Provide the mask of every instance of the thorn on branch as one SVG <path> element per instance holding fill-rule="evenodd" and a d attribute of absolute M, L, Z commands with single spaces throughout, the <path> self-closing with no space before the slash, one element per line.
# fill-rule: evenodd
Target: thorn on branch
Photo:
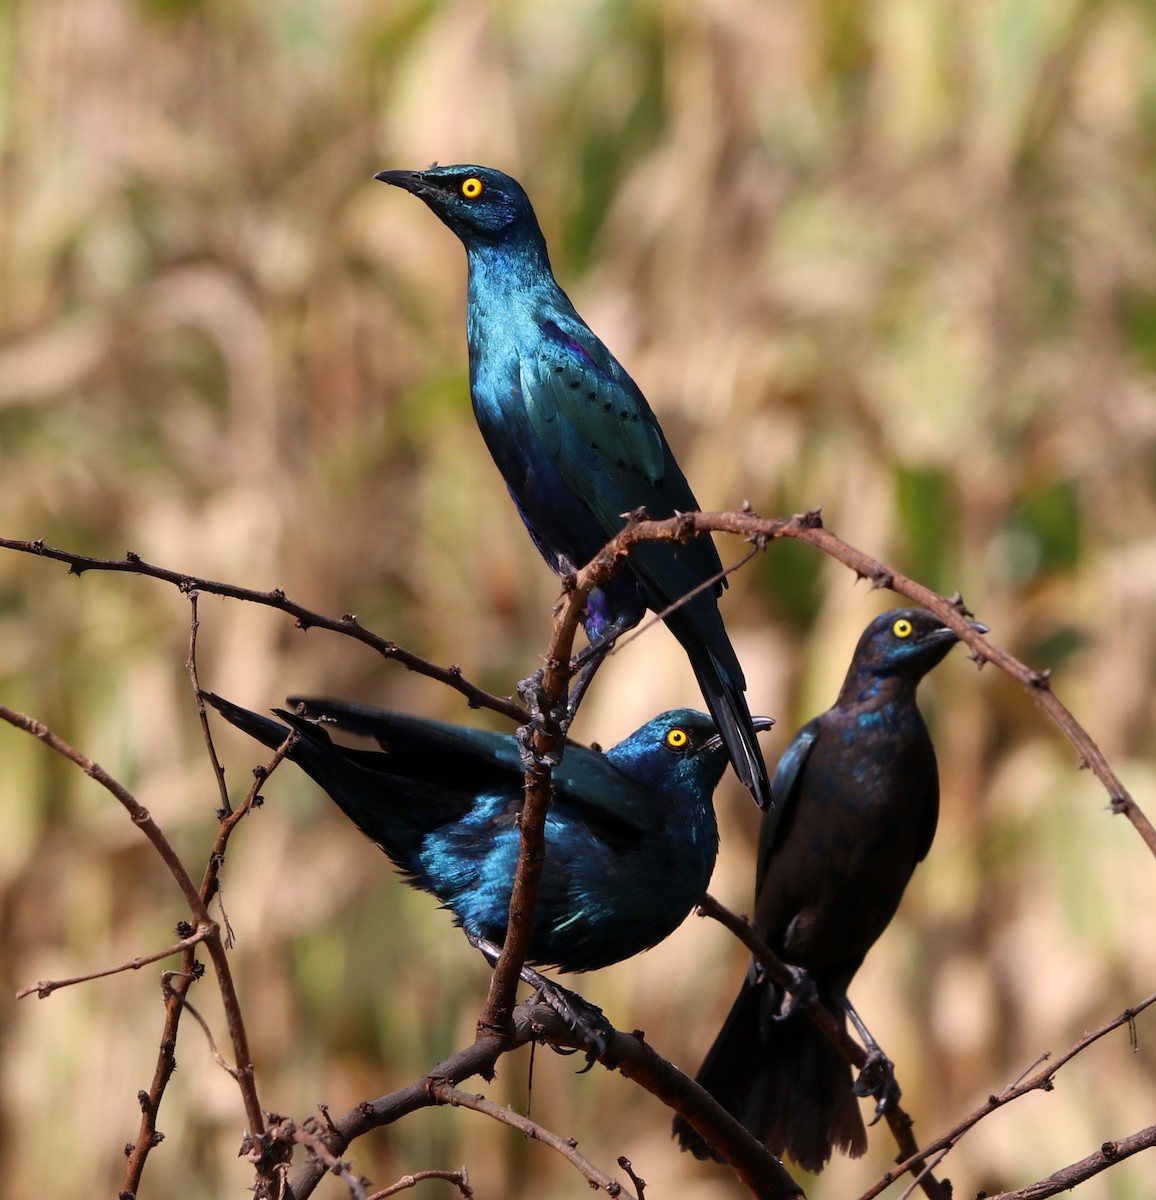
<path fill-rule="evenodd" d="M 624 1170 L 631 1180 L 637 1191 L 638 1200 L 643 1200 L 646 1185 L 646 1181 L 634 1172 L 632 1165 L 631 1160 L 625 1156 L 619 1156 L 617 1160 L 618 1165 Z"/>
<path fill-rule="evenodd" d="M 1125 815 L 1129 811 L 1131 804 L 1130 800 L 1127 796 L 1113 795 L 1110 801 L 1110 810 L 1115 815 Z"/>
<path fill-rule="evenodd" d="M 626 529 L 634 526 L 648 519 L 646 507 L 641 506 L 633 510 L 618 515 L 626 522 Z"/>
<path fill-rule="evenodd" d="M 869 576 L 872 590 L 881 590 L 888 589 L 892 586 L 893 576 L 891 572 L 882 567 L 878 567 L 872 571 Z"/>
<path fill-rule="evenodd" d="M 1029 684 L 1033 687 L 1042 690 L 1050 690 L 1050 682 L 1051 668 L 1042 670 L 1030 673 L 1028 679 Z"/>
<path fill-rule="evenodd" d="M 38 555 L 43 555 L 45 548 L 45 541 L 41 538 L 36 538 L 31 544 L 31 548 L 34 553 Z"/>
<path fill-rule="evenodd" d="M 138 564 L 142 561 L 141 557 L 138 553 L 128 549 L 125 554 L 125 561 L 134 564 Z"/>
<path fill-rule="evenodd" d="M 807 510 L 800 514 L 796 514 L 794 519 L 798 526 L 804 529 L 814 529 L 823 528 L 822 511 L 821 506 Z"/>

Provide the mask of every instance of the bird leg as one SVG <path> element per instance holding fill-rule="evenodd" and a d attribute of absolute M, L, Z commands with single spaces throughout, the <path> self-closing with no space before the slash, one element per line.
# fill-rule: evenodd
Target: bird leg
<path fill-rule="evenodd" d="M 622 617 L 606 625 L 590 642 L 570 659 L 570 668 L 576 675 L 567 701 L 568 719 L 573 720 L 586 691 L 598 669 L 615 647 L 618 637 L 634 625 L 630 617 Z"/>
<path fill-rule="evenodd" d="M 535 990 L 534 1001 L 543 1003 L 553 1010 L 561 1019 L 587 1046 L 587 1070 L 608 1050 L 610 1040 L 615 1032 L 602 1010 L 575 993 L 550 980 L 524 963 L 520 971 L 520 978 Z M 495 965 L 502 949 L 491 941 L 467 931 L 466 935 L 471 944 L 481 951 L 491 966 Z M 575 1051 L 559 1050 L 561 1054 Z"/>
<path fill-rule="evenodd" d="M 846 996 L 843 996 L 843 1006 L 867 1052 L 867 1058 L 853 1087 L 854 1095 L 861 1097 L 873 1096 L 876 1100 L 876 1109 L 871 1124 L 877 1123 L 890 1107 L 900 1100 L 901 1090 L 894 1074 L 894 1065 L 882 1050 Z"/>
<path fill-rule="evenodd" d="M 571 669 L 577 671 L 567 699 L 567 724 L 572 721 L 585 694 L 597 671 L 614 646 L 615 638 L 602 639 L 595 645 L 589 645 L 571 660 Z"/>

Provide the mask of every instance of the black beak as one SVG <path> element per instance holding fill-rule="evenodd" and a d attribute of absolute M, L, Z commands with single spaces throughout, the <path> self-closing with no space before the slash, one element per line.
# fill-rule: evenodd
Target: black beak
<path fill-rule="evenodd" d="M 374 179 L 390 185 L 395 186 L 419 196 L 432 194 L 434 190 L 420 172 L 404 170 L 380 171 L 374 175 Z"/>
<path fill-rule="evenodd" d="M 765 716 L 752 716 L 752 723 L 756 732 L 762 732 L 770 729 L 775 723 L 775 719 Z M 714 749 L 723 746 L 723 740 L 721 734 L 715 733 L 707 742 L 703 744 L 703 749 Z"/>

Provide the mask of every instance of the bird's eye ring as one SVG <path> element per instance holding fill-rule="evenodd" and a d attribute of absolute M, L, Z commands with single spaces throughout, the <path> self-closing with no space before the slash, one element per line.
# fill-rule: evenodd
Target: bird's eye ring
<path fill-rule="evenodd" d="M 892 627 L 892 631 L 897 638 L 904 639 L 910 636 L 913 631 L 913 625 L 908 619 L 904 618 L 897 619 Z"/>
<path fill-rule="evenodd" d="M 473 200 L 479 197 L 484 191 L 484 186 L 482 182 L 479 178 L 471 176 L 463 181 L 460 186 L 461 194 L 467 199 Z"/>
<path fill-rule="evenodd" d="M 681 749 L 685 748 L 689 740 L 688 734 L 684 729 L 676 727 L 669 730 L 666 736 L 666 743 L 670 748 L 677 749 Z"/>

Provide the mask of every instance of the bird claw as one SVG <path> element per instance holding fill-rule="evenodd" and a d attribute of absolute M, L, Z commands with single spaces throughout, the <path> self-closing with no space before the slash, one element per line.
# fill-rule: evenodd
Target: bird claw
<path fill-rule="evenodd" d="M 551 721 L 556 725 L 563 737 L 569 724 L 569 712 L 565 709 L 560 715 L 556 710 L 548 713 L 542 708 L 544 671 L 540 670 L 533 675 L 521 681 L 517 687 L 517 694 L 529 710 L 530 720 L 516 731 L 515 736 L 519 746 L 523 768 L 528 772 L 550 769 L 560 764 L 562 751 L 551 751 L 544 755 L 536 752 L 533 746 L 533 738 L 536 730 L 544 730 Z"/>
<path fill-rule="evenodd" d="M 535 750 L 533 744 L 534 731 L 538 726 L 535 721 L 518 728 L 514 735 L 519 747 L 522 766 L 525 771 L 532 773 L 557 767 L 561 761 L 561 754 L 557 751 L 552 751 L 545 754 L 538 754 Z"/>
<path fill-rule="evenodd" d="M 534 1001 L 542 1003 L 552 1009 L 560 1018 L 584 1043 L 586 1064 L 578 1073 L 585 1073 L 607 1052 L 614 1030 L 601 1009 L 575 993 L 564 988 L 527 969 L 528 973 L 535 975 L 534 985 L 536 989 Z M 555 1048 L 560 1053 L 576 1053 L 577 1049 Z"/>
<path fill-rule="evenodd" d="M 819 1002 L 817 987 L 807 970 L 784 963 L 793 978 L 789 993 L 786 999 L 786 1006 L 773 1017 L 775 1021 L 787 1021 L 798 1012 L 806 1009 Z"/>
<path fill-rule="evenodd" d="M 583 1041 L 586 1057 L 586 1066 L 581 1073 L 591 1068 L 594 1062 L 606 1053 L 615 1031 L 602 1010 L 575 993 L 548 979 L 530 966 L 523 964 L 519 973 L 521 980 L 535 989 L 534 1002 L 541 1002 L 554 1011 L 560 1018 Z M 495 943 L 477 933 L 466 930 L 466 936 L 470 943 L 483 954 L 491 966 L 496 965 L 502 949 Z"/>
<path fill-rule="evenodd" d="M 876 1099 L 875 1112 L 870 1124 L 875 1125 L 901 1098 L 901 1090 L 894 1074 L 894 1065 L 877 1045 L 868 1054 L 867 1058 L 852 1088 L 854 1094 L 861 1098 L 872 1097 Z"/>

